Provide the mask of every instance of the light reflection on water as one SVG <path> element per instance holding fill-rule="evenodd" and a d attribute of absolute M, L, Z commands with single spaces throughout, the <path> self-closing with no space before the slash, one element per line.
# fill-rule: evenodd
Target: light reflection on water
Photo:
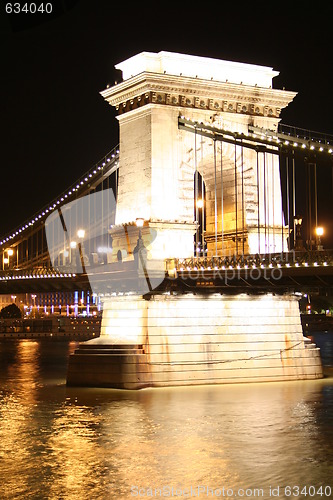
<path fill-rule="evenodd" d="M 200 485 L 206 485 L 212 488 L 264 488 L 267 494 L 270 486 L 299 485 L 332 485 L 333 469 L 333 425 L 333 373 L 325 380 L 261 384 L 245 384 L 181 388 L 151 389 L 124 392 L 114 390 L 66 388 L 65 383 L 67 356 L 75 349 L 76 343 L 54 342 L 13 341 L 0 343 L 0 498 L 44 499 L 86 499 L 131 498 L 130 487 L 134 486 L 159 488 L 168 485 L 181 488 Z"/>

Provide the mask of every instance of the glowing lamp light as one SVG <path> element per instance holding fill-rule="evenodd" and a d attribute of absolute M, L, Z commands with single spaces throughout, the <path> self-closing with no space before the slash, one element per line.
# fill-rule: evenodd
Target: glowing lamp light
<path fill-rule="evenodd" d="M 136 221 L 136 226 L 139 227 L 143 227 L 144 223 L 144 219 L 142 218 L 137 218 Z"/>
<path fill-rule="evenodd" d="M 199 208 L 203 208 L 203 206 L 204 204 L 202 199 L 198 199 L 197 202 L 197 207 Z"/>
<path fill-rule="evenodd" d="M 85 236 L 85 230 L 83 229 L 79 229 L 77 232 L 77 236 L 81 239 L 83 239 Z"/>
<path fill-rule="evenodd" d="M 75 249 L 77 245 L 76 241 L 71 241 L 70 243 L 70 247 L 74 249 L 74 247 Z"/>
<path fill-rule="evenodd" d="M 323 227 L 316 227 L 315 231 L 317 236 L 323 236 L 324 232 L 324 231 Z"/>
<path fill-rule="evenodd" d="M 12 256 L 14 254 L 14 250 L 12 249 L 8 249 L 7 252 L 8 256 Z"/>

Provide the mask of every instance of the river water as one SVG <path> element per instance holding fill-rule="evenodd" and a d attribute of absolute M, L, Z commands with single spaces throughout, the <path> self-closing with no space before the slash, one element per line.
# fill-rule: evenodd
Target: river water
<path fill-rule="evenodd" d="M 326 376 L 323 380 L 154 389 L 135 391 L 71 388 L 65 386 L 68 354 L 78 345 L 74 342 L 25 340 L 0 342 L 0 499 L 73 499 L 190 498 L 333 498 L 333 332 L 312 335 L 322 350 Z"/>

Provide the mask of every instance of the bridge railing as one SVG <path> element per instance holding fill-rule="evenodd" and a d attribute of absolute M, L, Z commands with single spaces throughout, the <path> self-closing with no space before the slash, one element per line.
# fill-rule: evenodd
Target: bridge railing
<path fill-rule="evenodd" d="M 75 278 L 76 275 L 77 274 L 69 271 L 60 270 L 55 268 L 32 268 L 28 269 L 20 270 L 16 269 L 4 270 L 0 271 L 0 281 L 20 280 L 35 279 L 41 279 L 64 278 Z"/>
<path fill-rule="evenodd" d="M 325 267 L 333 266 L 333 249 L 327 250 L 303 251 L 293 251 L 277 253 L 218 256 L 193 257 L 181 258 L 172 258 L 166 259 L 166 270 L 175 269 L 179 271 L 188 270 L 215 270 L 213 269 L 226 270 L 232 268 L 261 268 L 301 267 L 305 268 L 310 267 L 314 268 L 322 266 Z M 14 269 L 0 271 L 0 280 L 17 279 L 32 279 L 65 277 L 70 278 L 74 278 L 78 273 L 74 273 L 71 267 L 62 266 L 61 268 L 41 267 L 22 270 Z M 102 271 L 104 266 L 102 264 L 99 271 Z"/>
<path fill-rule="evenodd" d="M 196 257 L 172 259 L 168 259 L 167 264 L 167 269 L 174 269 L 178 271 L 207 270 L 224 270 L 241 268 L 245 269 L 250 268 L 278 268 L 299 267 L 304 268 L 311 267 L 315 268 L 321 266 L 325 267 L 329 266 L 333 266 L 333 250 L 327 250 L 323 251 L 295 251 L 266 254 L 254 254 L 234 256 L 224 256 Z"/>
<path fill-rule="evenodd" d="M 283 134 L 288 135 L 294 138 L 299 138 L 305 140 L 311 141 L 312 142 L 316 142 L 328 145 L 333 145 L 333 135 L 325 134 L 321 132 L 312 131 L 310 130 L 288 125 L 280 123 L 278 126 L 278 131 Z"/>
<path fill-rule="evenodd" d="M 107 171 L 115 164 L 119 156 L 119 144 L 104 156 L 92 167 L 73 183 L 63 192 L 31 217 L 18 226 L 11 232 L 5 235 L 0 238 L 0 247 L 4 245 L 12 245 L 14 241 L 21 238 L 26 231 L 41 223 L 43 221 L 54 211 L 76 198 L 84 194 L 89 184 L 95 182 Z"/>

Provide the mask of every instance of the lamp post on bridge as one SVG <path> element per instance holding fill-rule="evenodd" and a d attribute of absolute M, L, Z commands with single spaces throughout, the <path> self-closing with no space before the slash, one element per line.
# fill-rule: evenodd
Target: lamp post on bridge
<path fill-rule="evenodd" d="M 136 246 L 133 251 L 134 255 L 135 256 L 137 256 L 140 260 L 142 264 L 142 258 L 145 257 L 146 259 L 147 251 L 142 238 L 142 228 L 144 225 L 144 218 L 137 218 L 136 221 L 136 225 L 139 229 L 139 233 L 137 242 Z"/>
<path fill-rule="evenodd" d="M 33 301 L 33 312 L 32 317 L 35 318 L 36 316 L 36 294 L 32 294 L 31 297 Z"/>
<path fill-rule="evenodd" d="M 78 247 L 80 260 L 82 268 L 83 273 L 86 273 L 84 255 L 83 242 L 85 235 L 85 231 L 84 229 L 80 229 L 77 231 L 77 235 L 80 241 L 78 243 Z"/>
<path fill-rule="evenodd" d="M 324 232 L 324 231 L 323 227 L 316 227 L 315 231 L 316 235 L 316 249 L 319 251 L 323 250 L 323 246 L 321 240 L 321 236 L 323 236 Z"/>
<path fill-rule="evenodd" d="M 5 264 L 9 265 L 8 266 L 9 268 L 10 261 L 10 257 L 13 256 L 14 252 L 14 251 L 11 247 L 3 252 L 3 270 L 5 270 Z M 7 253 L 7 257 L 5 257 L 5 252 Z"/>
<path fill-rule="evenodd" d="M 303 241 L 301 233 L 301 228 L 303 220 L 301 216 L 297 216 L 294 218 L 296 231 L 295 240 L 295 251 L 304 251 L 305 249 L 303 245 Z"/>
<path fill-rule="evenodd" d="M 204 258 L 205 254 L 205 250 L 204 231 L 204 200 L 202 197 L 197 199 L 195 203 L 196 205 L 196 212 L 198 216 L 198 218 L 196 232 L 195 245 L 194 243 L 195 249 L 195 255 L 199 257 L 201 253 Z M 199 226 L 201 229 L 200 234 L 199 231 Z M 201 225 L 200 223 L 201 220 Z"/>

